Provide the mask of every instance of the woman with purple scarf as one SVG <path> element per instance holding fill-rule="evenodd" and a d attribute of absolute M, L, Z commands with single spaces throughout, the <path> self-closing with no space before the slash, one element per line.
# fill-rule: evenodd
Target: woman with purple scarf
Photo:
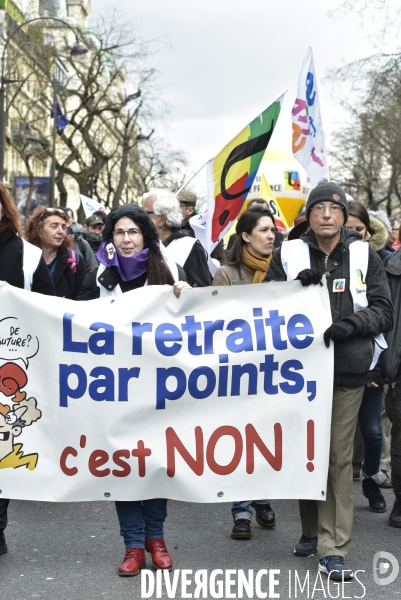
<path fill-rule="evenodd" d="M 135 205 L 122 205 L 112 210 L 108 215 L 103 233 L 103 241 L 96 254 L 101 266 L 87 274 L 81 293 L 76 300 L 87 300 L 121 294 L 146 285 L 158 285 L 169 284 L 174 286 L 174 293 L 178 297 L 183 287 L 191 287 L 184 281 L 179 281 L 179 275 L 185 276 L 183 270 L 174 263 L 170 263 L 162 253 L 156 229 L 145 210 Z M 145 549 L 150 552 L 154 568 L 171 570 L 173 562 L 164 542 L 164 522 L 167 515 L 167 499 L 150 499 L 142 501 L 115 501 L 120 527 L 120 532 L 124 539 L 126 550 L 124 560 L 117 570 L 120 576 L 136 576 L 146 563 Z"/>

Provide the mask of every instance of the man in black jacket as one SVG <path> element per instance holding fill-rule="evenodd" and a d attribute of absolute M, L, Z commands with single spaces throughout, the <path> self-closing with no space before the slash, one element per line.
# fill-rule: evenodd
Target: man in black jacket
<path fill-rule="evenodd" d="M 391 477 L 395 499 L 394 505 L 389 518 L 389 525 L 401 529 L 401 248 L 391 255 L 386 265 L 386 270 L 394 306 L 395 307 L 394 326 L 387 336 L 388 350 L 384 353 L 382 363 L 382 372 L 389 385 L 386 397 L 386 411 L 392 424 L 391 433 Z"/>
<path fill-rule="evenodd" d="M 334 183 L 322 182 L 311 191 L 306 206 L 306 218 L 311 227 L 300 239 L 284 243 L 273 258 L 265 281 L 284 281 L 297 278 L 303 285 L 318 284 L 323 274 L 326 275 L 333 324 L 325 331 L 324 338 L 327 347 L 334 341 L 334 381 L 329 462 L 326 501 L 299 500 L 302 525 L 302 537 L 293 552 L 300 556 L 309 556 L 319 552 L 319 571 L 330 574 L 333 580 L 352 579 L 353 573 L 343 560 L 348 551 L 352 530 L 353 512 L 352 465 L 353 442 L 358 414 L 369 370 L 373 359 L 374 337 L 391 330 L 393 319 L 391 298 L 383 266 L 376 252 L 363 242 L 358 234 L 344 227 L 348 217 L 348 205 L 344 191 Z"/>

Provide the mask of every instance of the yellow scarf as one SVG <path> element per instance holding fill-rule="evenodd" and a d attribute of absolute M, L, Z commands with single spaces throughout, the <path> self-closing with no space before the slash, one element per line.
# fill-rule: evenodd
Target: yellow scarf
<path fill-rule="evenodd" d="M 272 256 L 272 254 L 264 258 L 257 257 L 250 252 L 247 246 L 243 243 L 242 250 L 242 262 L 246 269 L 253 275 L 253 279 L 252 284 L 262 283 L 266 275 L 269 268 L 270 263 Z"/>

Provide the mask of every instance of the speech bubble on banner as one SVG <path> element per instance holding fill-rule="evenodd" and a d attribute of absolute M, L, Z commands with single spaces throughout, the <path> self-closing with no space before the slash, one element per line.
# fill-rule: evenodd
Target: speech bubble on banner
<path fill-rule="evenodd" d="M 25 327 L 21 327 L 16 317 L 6 317 L 0 321 L 0 359 L 14 362 L 22 359 L 27 369 L 29 365 L 29 359 L 33 358 L 38 353 L 39 347 L 39 339 L 34 335 Z"/>

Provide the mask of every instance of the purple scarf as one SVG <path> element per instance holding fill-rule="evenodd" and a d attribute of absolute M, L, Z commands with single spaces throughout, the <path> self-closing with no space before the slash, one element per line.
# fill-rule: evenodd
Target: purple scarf
<path fill-rule="evenodd" d="M 123 256 L 118 254 L 112 242 L 102 242 L 95 256 L 106 268 L 115 267 L 123 281 L 130 281 L 144 274 L 148 268 L 148 259 L 149 249 L 146 248 L 131 256 Z"/>

